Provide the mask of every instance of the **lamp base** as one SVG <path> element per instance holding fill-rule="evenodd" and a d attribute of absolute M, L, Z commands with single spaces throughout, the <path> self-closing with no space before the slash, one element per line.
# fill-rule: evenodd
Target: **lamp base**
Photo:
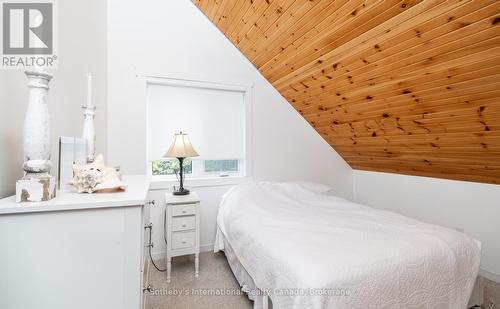
<path fill-rule="evenodd" d="M 190 191 L 186 189 L 183 188 L 182 190 L 178 190 L 173 192 L 173 195 L 189 195 L 190 193 Z"/>

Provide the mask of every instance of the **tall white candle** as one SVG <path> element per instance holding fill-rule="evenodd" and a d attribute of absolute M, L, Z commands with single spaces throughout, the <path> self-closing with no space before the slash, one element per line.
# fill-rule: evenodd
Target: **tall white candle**
<path fill-rule="evenodd" d="M 87 99 L 86 106 L 82 106 L 84 110 L 84 122 L 82 136 L 84 138 L 87 140 L 87 162 L 94 162 L 95 150 L 95 134 L 94 123 L 95 107 L 92 103 L 92 77 L 90 73 L 87 73 Z"/>
<path fill-rule="evenodd" d="M 92 107 L 92 75 L 89 73 L 87 73 L 87 107 Z"/>

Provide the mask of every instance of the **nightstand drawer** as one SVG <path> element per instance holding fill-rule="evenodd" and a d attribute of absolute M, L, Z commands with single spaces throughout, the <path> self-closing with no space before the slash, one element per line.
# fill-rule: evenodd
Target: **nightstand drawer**
<path fill-rule="evenodd" d="M 172 231 L 180 231 L 194 229 L 196 228 L 196 218 L 193 214 L 189 216 L 185 216 L 177 217 L 172 218 Z"/>
<path fill-rule="evenodd" d="M 185 248 L 194 247 L 195 243 L 195 237 L 196 231 L 191 231 L 193 232 L 174 232 L 172 235 L 172 249 L 180 249 Z"/>
<path fill-rule="evenodd" d="M 186 205 L 178 205 L 172 206 L 172 216 L 180 216 L 191 215 L 195 214 L 196 210 L 195 204 L 188 204 Z"/>

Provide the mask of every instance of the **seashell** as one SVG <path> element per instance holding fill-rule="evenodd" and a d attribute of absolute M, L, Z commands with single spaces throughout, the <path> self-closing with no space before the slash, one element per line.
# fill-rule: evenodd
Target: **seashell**
<path fill-rule="evenodd" d="M 76 189 L 78 193 L 112 192 L 126 189 L 126 186 L 122 183 L 120 175 L 114 167 L 105 167 L 103 157 L 100 153 L 91 164 L 79 165 L 73 165 L 73 178 L 71 183 Z"/>

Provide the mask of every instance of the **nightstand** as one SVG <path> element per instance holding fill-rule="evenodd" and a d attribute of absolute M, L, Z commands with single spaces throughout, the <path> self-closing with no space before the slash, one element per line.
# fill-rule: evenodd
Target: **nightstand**
<path fill-rule="evenodd" d="M 180 196 L 176 196 L 169 192 L 165 196 L 167 211 L 166 210 L 167 234 L 167 283 L 171 282 L 171 261 L 172 257 L 195 254 L 195 277 L 198 277 L 199 269 L 199 239 L 200 219 L 199 210 L 200 200 L 196 192 L 192 192 L 188 195 Z"/>

